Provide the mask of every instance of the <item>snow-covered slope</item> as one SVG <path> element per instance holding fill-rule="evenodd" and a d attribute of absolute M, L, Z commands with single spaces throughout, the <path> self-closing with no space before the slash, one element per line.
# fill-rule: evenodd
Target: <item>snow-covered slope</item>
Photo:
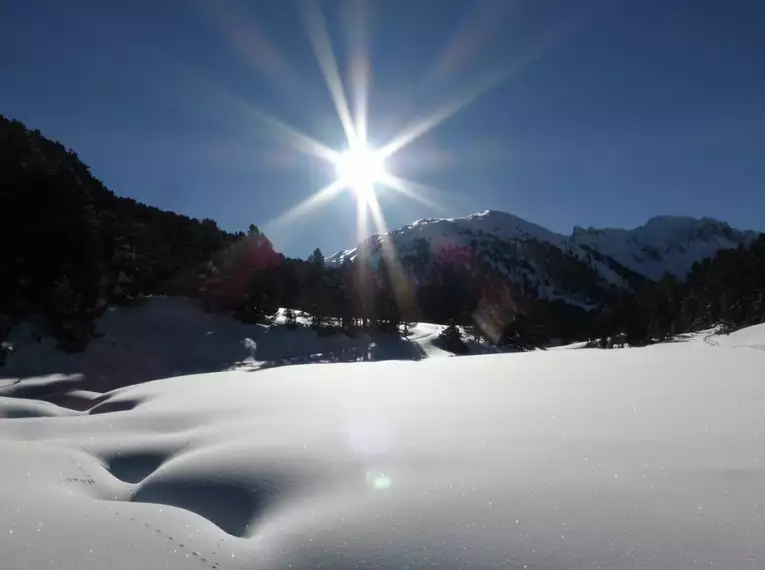
<path fill-rule="evenodd" d="M 670 216 L 659 216 L 651 219 L 644 225 L 631 230 L 617 229 L 590 229 L 575 228 L 571 238 L 573 243 L 590 247 L 610 257 L 626 267 L 651 279 L 659 279 L 666 272 L 681 278 L 685 277 L 695 262 L 711 257 L 720 249 L 729 249 L 753 241 L 757 236 L 756 232 L 735 230 L 725 223 L 713 219 Z"/>
<path fill-rule="evenodd" d="M 206 313 L 185 298 L 153 297 L 131 307 L 112 307 L 97 323 L 97 337 L 92 340 L 84 352 L 71 354 L 60 351 L 52 337 L 41 337 L 33 323 L 25 323 L 11 331 L 8 341 L 14 347 L 0 371 L 1 376 L 32 376 L 51 373 L 84 374 L 88 387 L 102 390 L 170 376 L 244 368 L 252 370 L 291 364 L 422 358 L 423 350 L 417 341 L 361 334 L 353 338 L 343 334 L 320 336 L 305 323 L 295 330 L 282 326 L 274 327 L 242 323 L 228 316 Z M 418 342 L 430 342 L 427 337 Z"/>
<path fill-rule="evenodd" d="M 178 375 L 239 369 L 254 370 L 297 364 L 395 360 L 418 360 L 431 356 L 452 356 L 435 345 L 444 325 L 420 323 L 410 329 L 407 338 L 360 333 L 352 337 L 345 334 L 319 334 L 309 327 L 309 317 L 297 316 L 298 327 L 294 329 L 285 326 L 284 310 L 274 320 L 274 326 L 244 324 L 228 316 L 205 313 L 187 298 L 153 297 L 133 306 L 111 308 L 97 324 L 97 335 L 84 352 L 70 354 L 57 349 L 54 338 L 42 336 L 32 322 L 24 323 L 11 331 L 8 342 L 13 348 L 0 370 L 0 377 L 25 377 L 59 373 L 84 375 L 87 387 L 103 391 L 141 382 Z M 467 336 L 466 340 L 471 354 L 497 352 L 497 348 Z"/>
<path fill-rule="evenodd" d="M 524 239 L 534 239 L 561 246 L 565 241 L 564 236 L 549 231 L 537 225 L 510 214 L 491 210 L 487 210 L 461 218 L 437 218 L 417 220 L 412 224 L 385 234 L 376 234 L 369 237 L 356 248 L 341 251 L 327 258 L 326 262 L 330 264 L 338 264 L 347 259 L 353 260 L 360 250 L 369 249 L 377 250 L 376 245 L 386 239 L 394 241 L 398 250 L 411 249 L 418 239 L 425 239 L 434 243 L 436 248 L 445 246 L 464 245 L 467 241 L 463 238 L 485 235 L 505 240 Z"/>
<path fill-rule="evenodd" d="M 342 251 L 326 259 L 329 264 L 338 264 L 362 255 L 374 262 L 381 256 L 386 242 L 395 247 L 409 273 L 422 280 L 422 268 L 434 263 L 455 262 L 464 266 L 482 264 L 508 279 L 522 285 L 542 298 L 553 299 L 560 298 L 574 304 L 586 305 L 598 303 L 593 291 L 628 287 L 631 276 L 636 275 L 658 280 L 666 271 L 683 279 L 695 262 L 714 255 L 719 249 L 736 247 L 755 238 L 757 233 L 734 230 L 725 223 L 706 218 L 660 216 L 633 230 L 578 228 L 569 236 L 555 233 L 511 214 L 489 210 L 462 218 L 421 220 L 386 234 L 373 235 L 353 249 Z"/>
<path fill-rule="evenodd" d="M 765 364 L 765 331 L 739 332 L 741 347 L 725 346 L 725 337 L 703 337 L 640 349 L 572 350 L 399 362 L 311 365 L 180 377 L 133 386 L 102 395 L 82 392 L 70 379 L 3 381 L 0 389 L 0 471 L 0 565 L 5 570 L 45 570 L 165 568 L 206 570 L 311 568 L 508 569 L 762 568 L 765 564 L 765 480 L 763 470 L 765 385 L 761 373 Z"/>

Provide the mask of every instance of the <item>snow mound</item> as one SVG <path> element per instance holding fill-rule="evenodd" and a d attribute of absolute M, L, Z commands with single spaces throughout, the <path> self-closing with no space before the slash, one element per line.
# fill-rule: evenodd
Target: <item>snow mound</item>
<path fill-rule="evenodd" d="M 765 416 L 764 352 L 698 341 L 623 350 L 562 350 L 508 355 L 282 367 L 253 372 L 245 370 L 171 378 L 123 388 L 101 395 L 91 409 L 77 410 L 25 398 L 80 391 L 76 377 L 2 383 L 0 404 L 31 412 L 0 420 L 0 448 L 4 475 L 0 493 L 0 535 L 3 569 L 147 568 L 256 569 L 311 568 L 512 568 L 758 568 L 765 562 L 764 461 Z M 764 329 L 736 333 L 756 344 Z M 417 326 L 413 334 L 429 339 L 437 331 Z"/>

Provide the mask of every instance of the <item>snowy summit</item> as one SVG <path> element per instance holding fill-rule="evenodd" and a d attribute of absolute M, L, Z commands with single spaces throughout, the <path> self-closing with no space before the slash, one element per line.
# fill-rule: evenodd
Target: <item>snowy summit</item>
<path fill-rule="evenodd" d="M 488 210 L 460 218 L 424 219 L 385 234 L 373 234 L 355 248 L 341 251 L 326 259 L 327 264 L 334 266 L 361 258 L 375 264 L 382 256 L 386 242 L 394 246 L 407 273 L 417 282 L 427 282 L 432 268 L 448 266 L 475 273 L 478 267 L 496 273 L 500 279 L 516 283 L 526 293 L 545 300 L 561 299 L 570 304 L 586 307 L 598 306 L 602 296 L 612 289 L 630 289 L 638 279 L 658 280 L 666 273 L 682 279 L 686 277 L 694 263 L 714 256 L 718 251 L 752 243 L 757 238 L 757 232 L 734 230 L 726 223 L 706 218 L 659 216 L 634 229 L 584 229 L 576 227 L 571 235 L 558 234 L 511 214 L 492 210 Z"/>
<path fill-rule="evenodd" d="M 650 279 L 659 279 L 665 272 L 681 278 L 685 277 L 694 263 L 713 256 L 718 250 L 734 248 L 752 242 L 759 233 L 733 229 L 727 223 L 709 218 L 696 218 L 685 216 L 656 216 L 641 226 L 631 229 L 603 229 L 575 227 L 571 235 L 558 234 L 512 214 L 493 210 L 487 210 L 464 217 L 423 219 L 386 234 L 375 234 L 354 248 L 338 252 L 326 259 L 329 264 L 341 264 L 345 259 L 354 260 L 360 249 L 375 249 L 375 244 L 385 239 L 393 240 L 397 246 L 406 251 L 416 239 L 447 239 L 463 244 L 482 236 L 490 236 L 505 242 L 533 240 L 550 244 L 564 251 L 574 248 L 589 248 Z"/>

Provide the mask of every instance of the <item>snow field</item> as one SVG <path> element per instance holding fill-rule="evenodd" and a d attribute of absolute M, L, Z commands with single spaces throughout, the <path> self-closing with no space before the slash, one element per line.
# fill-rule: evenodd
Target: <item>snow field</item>
<path fill-rule="evenodd" d="M 82 391 L 77 377 L 2 383 L 0 387 L 0 448 L 4 486 L 0 486 L 0 547 L 3 568 L 384 568 L 760 568 L 764 562 L 765 432 L 763 367 L 765 327 L 754 327 L 727 337 L 696 335 L 683 342 L 626 350 L 567 350 L 454 358 L 280 367 L 250 373 L 244 370 L 171 378 L 123 388 L 98 396 Z"/>

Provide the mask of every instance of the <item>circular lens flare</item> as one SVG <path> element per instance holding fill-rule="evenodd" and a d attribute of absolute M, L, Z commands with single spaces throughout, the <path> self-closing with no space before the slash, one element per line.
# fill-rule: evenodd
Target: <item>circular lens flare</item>
<path fill-rule="evenodd" d="M 335 165 L 338 179 L 354 191 L 358 197 L 364 198 L 374 193 L 374 185 L 385 178 L 385 170 L 383 156 L 378 152 L 365 146 L 349 150 L 338 156 Z"/>

